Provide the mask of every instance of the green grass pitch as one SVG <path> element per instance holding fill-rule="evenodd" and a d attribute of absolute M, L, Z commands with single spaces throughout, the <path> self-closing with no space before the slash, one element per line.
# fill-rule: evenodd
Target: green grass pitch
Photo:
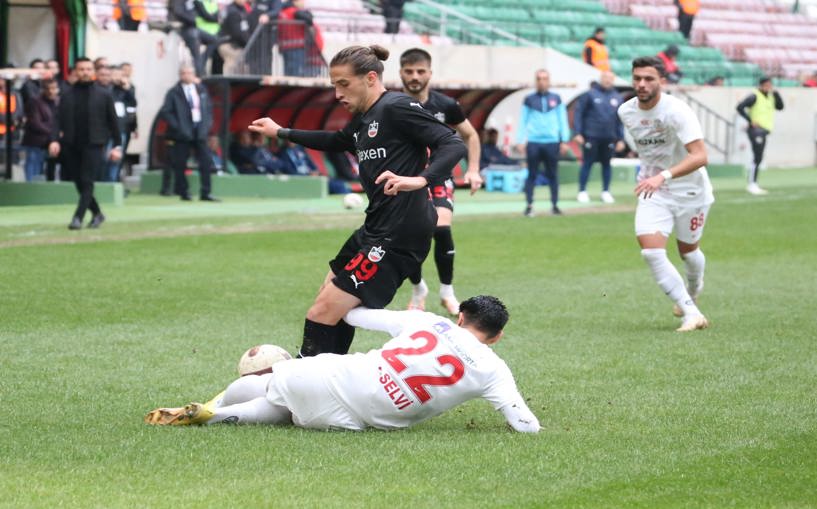
<path fill-rule="evenodd" d="M 630 186 L 618 184 L 619 205 L 600 214 L 581 214 L 566 201 L 564 217 L 523 218 L 520 195 L 458 193 L 456 287 L 459 297 L 486 292 L 504 298 L 512 314 L 505 338 L 495 349 L 508 363 L 543 428 L 535 437 L 512 433 L 486 402 L 474 401 L 412 429 L 399 432 L 312 432 L 290 427 L 232 426 L 157 429 L 141 423 L 147 410 L 209 398 L 233 379 L 239 355 L 251 345 L 270 341 L 294 353 L 302 330 L 303 316 L 327 270 L 326 263 L 362 216 L 341 210 L 339 197 L 315 202 L 227 200 L 223 204 L 183 203 L 157 197 L 131 196 L 124 208 L 106 210 L 109 220 L 100 231 L 67 232 L 71 207 L 0 208 L 0 507 L 152 508 L 157 507 L 395 508 L 542 507 L 817 507 L 817 181 L 815 169 L 766 172 L 762 183 L 773 192 L 764 198 L 746 195 L 741 180 L 715 179 L 716 196 L 702 244 L 707 257 L 706 289 L 699 305 L 713 323 L 709 330 L 683 335 L 675 333 L 671 305 L 650 277 L 633 237 Z M 374 349 L 385 340 L 380 334 L 359 332 L 352 350 Z M 402 309 L 409 295 L 405 285 L 390 307 Z M 426 264 L 426 275 L 436 293 L 433 262 Z M 536 190 L 544 211 L 547 191 Z M 565 185 L 563 194 L 571 199 L 575 190 Z M 432 298 L 428 308 L 442 311 Z"/>

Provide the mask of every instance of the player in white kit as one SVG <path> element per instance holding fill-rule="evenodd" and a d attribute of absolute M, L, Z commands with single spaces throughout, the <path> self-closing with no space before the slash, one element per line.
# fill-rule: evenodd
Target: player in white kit
<path fill-rule="evenodd" d="M 661 61 L 654 57 L 644 57 L 633 60 L 632 77 L 636 96 L 623 104 L 617 111 L 621 121 L 633 140 L 641 162 L 635 194 L 639 197 L 635 218 L 635 231 L 643 257 L 649 266 L 658 285 L 675 303 L 675 314 L 684 318 L 678 330 L 682 332 L 706 328 L 709 323 L 695 303 L 703 288 L 705 259 L 699 245 L 710 206 L 715 200 L 706 168 L 707 156 L 700 123 L 688 105 L 673 96 L 662 94 L 662 85 L 665 81 L 665 70 Z M 687 284 L 667 256 L 666 249 L 667 239 L 674 229 L 676 233 L 678 250 L 685 264 Z"/>
<path fill-rule="evenodd" d="M 147 414 L 144 421 L 150 424 L 171 425 L 230 423 L 293 424 L 305 428 L 362 430 L 370 427 L 386 430 L 405 428 L 429 419 L 471 399 L 482 398 L 501 411 L 512 428 L 521 432 L 539 432 L 539 423 L 518 391 L 510 369 L 489 347 L 501 339 L 508 314 L 504 305 L 496 297 L 478 296 L 462 302 L 456 322 L 427 312 L 375 310 L 359 307 L 349 312 L 344 319 L 352 326 L 387 332 L 393 337 L 381 349 L 346 355 L 328 354 L 277 362 L 271 374 L 240 377 L 221 394 L 206 404 L 193 403 L 181 408 L 159 408 Z"/>

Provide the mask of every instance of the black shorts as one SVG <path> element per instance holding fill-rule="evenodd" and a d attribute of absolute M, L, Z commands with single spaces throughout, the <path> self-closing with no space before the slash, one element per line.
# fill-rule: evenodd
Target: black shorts
<path fill-rule="evenodd" d="M 390 239 L 368 239 L 359 229 L 353 233 L 342 247 L 335 258 L 329 262 L 330 268 L 335 275 L 333 282 L 340 289 L 359 298 L 364 306 L 377 309 L 382 308 L 389 304 L 404 280 L 412 274 L 419 272 L 431 246 L 431 237 L 430 232 L 425 240 L 414 242 L 410 249 L 395 247 Z"/>
<path fill-rule="evenodd" d="M 451 179 L 447 179 L 444 184 L 431 187 L 430 192 L 434 207 L 440 207 L 450 209 L 453 213 L 454 207 L 453 200 L 454 188 L 454 184 Z"/>

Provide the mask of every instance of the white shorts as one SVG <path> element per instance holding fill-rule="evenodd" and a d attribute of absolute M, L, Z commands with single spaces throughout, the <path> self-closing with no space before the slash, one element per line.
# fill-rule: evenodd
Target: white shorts
<path fill-rule="evenodd" d="M 299 427 L 324 430 L 333 429 L 362 430 L 367 426 L 346 409 L 329 390 L 329 382 L 325 379 L 335 371 L 330 369 L 338 356 L 334 354 L 322 354 L 315 357 L 282 361 L 275 364 L 273 375 L 267 387 L 266 397 L 271 404 L 287 407 L 292 413 L 292 422 Z"/>
<path fill-rule="evenodd" d="M 674 229 L 678 240 L 687 244 L 694 244 L 700 241 L 708 215 L 710 204 L 689 206 L 668 203 L 661 200 L 639 198 L 635 216 L 635 232 L 637 236 L 659 233 L 668 238 Z"/>

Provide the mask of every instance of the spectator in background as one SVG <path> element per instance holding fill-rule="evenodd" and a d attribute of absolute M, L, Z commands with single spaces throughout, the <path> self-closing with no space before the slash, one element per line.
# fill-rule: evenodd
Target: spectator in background
<path fill-rule="evenodd" d="M 28 78 L 23 84 L 20 91 L 23 102 L 26 103 L 30 100 L 41 96 L 40 84 L 40 77 L 37 78 Z M 30 62 L 30 69 L 36 70 L 42 72 L 47 70 L 44 62 L 42 59 L 36 58 Z"/>
<path fill-rule="evenodd" d="M 304 8 L 305 0 L 290 0 L 284 4 L 279 16 L 280 23 L 278 33 L 279 48 L 284 59 L 285 75 L 290 76 L 316 76 L 316 56 L 319 57 L 323 48 L 323 41 L 321 31 L 313 22 L 312 13 Z"/>
<path fill-rule="evenodd" d="M 773 87 L 772 80 L 765 76 L 760 78 L 758 88 L 737 105 L 737 111 L 749 124 L 747 132 L 751 145 L 754 158 L 752 169 L 749 173 L 749 182 L 746 191 L 754 195 L 764 195 L 769 192 L 760 188 L 757 182 L 766 144 L 766 138 L 773 131 L 775 110 L 783 110 L 784 106 L 781 95 Z"/>
<path fill-rule="evenodd" d="M 30 182 L 41 175 L 47 156 L 55 157 L 58 151 L 56 146 L 51 144 L 59 138 L 59 131 L 57 111 L 58 105 L 59 87 L 56 81 L 52 79 L 43 79 L 41 83 L 41 95 L 30 99 L 25 105 L 26 122 L 25 129 L 21 144 L 26 155 L 25 164 L 25 171 L 26 181 Z"/>
<path fill-rule="evenodd" d="M 121 29 L 125 31 L 137 31 L 140 23 L 147 20 L 147 15 L 145 5 L 145 0 L 114 0 L 113 19 L 117 21 Z"/>
<path fill-rule="evenodd" d="M 93 62 L 94 73 L 97 74 L 101 68 L 105 68 L 109 67 L 109 63 L 107 57 L 97 57 Z"/>
<path fill-rule="evenodd" d="M 319 174 L 318 168 L 314 162 L 302 146 L 298 145 L 291 140 L 287 140 L 284 148 L 281 153 L 281 159 L 283 162 L 283 166 L 282 170 L 284 174 L 303 176 L 315 176 Z"/>
<path fill-rule="evenodd" d="M 504 154 L 501 149 L 497 146 L 499 133 L 496 128 L 489 128 L 484 131 L 483 142 L 481 147 L 480 170 L 489 166 L 496 165 L 517 165 L 518 162 Z"/>
<path fill-rule="evenodd" d="M 200 0 L 170 0 L 170 18 L 182 24 L 178 32 L 190 51 L 195 71 L 198 77 L 204 76 L 206 65 L 218 43 L 217 37 L 197 27 L 197 17 L 212 23 L 218 23 L 218 16 L 210 13 L 204 6 Z M 202 53 L 202 44 L 206 46 Z"/>
<path fill-rule="evenodd" d="M 88 226 L 92 228 L 99 228 L 105 218 L 93 194 L 95 177 L 104 164 L 106 153 L 104 149 L 110 139 L 121 139 L 111 92 L 93 81 L 93 65 L 88 58 L 77 58 L 75 66 L 77 71 L 78 81 L 60 101 L 58 114 L 59 126 L 62 136 L 59 142 L 59 151 L 62 161 L 64 175 L 73 177 L 80 196 L 76 211 L 69 226 L 70 230 L 79 230 L 86 212 L 89 208 L 93 216 Z M 121 147 L 115 146 L 106 154 L 109 159 L 116 160 L 122 157 Z"/>
<path fill-rule="evenodd" d="M 63 95 L 67 90 L 69 83 L 61 76 L 61 72 L 59 62 L 55 59 L 50 59 L 45 62 L 46 69 L 49 73 L 51 79 L 53 79 L 57 82 L 59 89 L 60 95 Z"/>
<path fill-rule="evenodd" d="M 68 74 L 65 79 L 66 84 L 69 85 L 66 90 L 78 82 L 78 76 L 75 67 L 70 67 Z M 64 90 L 61 95 L 64 95 L 65 90 Z"/>
<path fill-rule="evenodd" d="M 170 164 L 174 172 L 174 184 L 175 192 L 184 201 L 190 201 L 189 187 L 185 174 L 187 161 L 191 149 L 195 150 L 200 180 L 200 201 L 220 201 L 211 194 L 212 159 L 207 144 L 207 139 L 212 123 L 212 105 L 206 89 L 203 85 L 196 83 L 195 70 L 190 66 L 182 66 L 179 73 L 180 79 L 167 93 L 162 107 L 159 112 L 160 117 L 164 119 L 168 126 L 166 136 L 169 141 L 169 154 Z M 162 195 L 169 194 L 169 174 L 163 174 Z"/>
<path fill-rule="evenodd" d="M 805 87 L 809 88 L 813 88 L 817 87 L 817 72 L 814 72 L 809 75 L 805 76 L 803 80 L 802 86 Z"/>
<path fill-rule="evenodd" d="M 683 76 L 683 74 L 678 65 L 676 60 L 680 52 L 678 46 L 671 44 L 663 51 L 658 53 L 657 57 L 661 60 L 665 68 L 667 82 L 673 84 L 679 83 Z"/>
<path fill-rule="evenodd" d="M 526 207 L 524 215 L 528 217 L 534 217 L 533 206 L 534 188 L 540 168 L 543 164 L 550 189 L 553 215 L 561 215 L 562 213 L 558 206 L 558 162 L 560 154 L 565 154 L 568 149 L 567 143 L 570 139 L 566 108 L 559 95 L 549 91 L 550 77 L 548 70 L 541 69 L 536 72 L 536 92 L 527 96 L 524 101 L 516 140 L 520 151 L 526 154 L 528 173 L 525 185 Z"/>
<path fill-rule="evenodd" d="M 108 166 L 108 171 L 107 180 L 111 182 L 116 182 L 120 180 L 120 174 L 132 133 L 136 132 L 136 125 L 137 123 L 136 112 L 137 101 L 135 95 L 134 90 L 129 81 L 124 75 L 120 67 L 114 67 L 112 70 L 112 91 L 114 98 L 114 102 L 120 129 L 123 158 L 118 161 L 111 161 Z"/>
<path fill-rule="evenodd" d="M 605 44 L 606 34 L 603 27 L 597 27 L 592 36 L 587 39 L 584 44 L 583 55 L 583 59 L 585 63 L 592 66 L 601 71 L 608 71 L 612 68 L 610 67 L 608 47 Z"/>
<path fill-rule="evenodd" d="M 207 141 L 207 146 L 209 150 L 213 167 L 216 172 L 220 174 L 226 169 L 222 155 L 221 145 L 218 136 L 214 135 L 209 135 Z"/>
<path fill-rule="evenodd" d="M 395 34 L 399 33 L 400 25 L 403 15 L 403 11 L 406 0 L 381 0 L 381 4 L 384 20 L 385 18 L 385 33 L 390 34 Z"/>
<path fill-rule="evenodd" d="M 243 51 L 252 33 L 250 10 L 246 0 L 235 0 L 227 7 L 225 16 L 219 34 L 220 39 L 225 41 L 218 46 L 218 52 L 224 62 L 223 71 L 225 75 L 237 74 L 242 68 Z"/>
<path fill-rule="evenodd" d="M 678 14 L 679 30 L 685 39 L 689 40 L 694 18 L 698 12 L 700 7 L 700 0 L 673 0 L 678 10 Z"/>
<path fill-rule="evenodd" d="M 722 76 L 715 76 L 706 82 L 706 85 L 711 86 L 718 86 L 716 87 L 724 86 L 725 78 Z"/>
<path fill-rule="evenodd" d="M 238 133 L 237 138 L 233 140 L 230 146 L 229 153 L 230 160 L 240 174 L 258 174 L 262 173 L 256 163 L 256 156 L 257 148 L 254 144 L 252 138 L 252 133 L 246 129 Z"/>
<path fill-rule="evenodd" d="M 97 85 L 108 91 L 113 95 L 113 88 L 112 69 L 107 66 L 97 68 L 95 73 Z M 109 181 L 109 165 L 119 161 L 108 160 L 107 164 L 98 166 L 95 180 L 99 182 L 105 182 Z M 112 139 L 107 142 L 104 148 L 104 152 L 107 153 L 111 150 L 113 146 L 121 146 L 121 139 Z M 118 125 L 122 125 L 117 114 Z"/>
<path fill-rule="evenodd" d="M 579 192 L 576 200 L 582 203 L 590 202 L 586 187 L 593 164 L 599 162 L 602 169 L 602 187 L 601 200 L 605 203 L 615 203 L 614 197 L 609 191 L 611 179 L 611 159 L 616 151 L 623 150 L 625 146 L 623 139 L 623 127 L 616 112 L 622 103 L 622 97 L 614 87 L 615 75 L 609 71 L 603 71 L 598 82 L 591 83 L 591 89 L 579 97 L 574 114 L 574 123 L 575 141 L 582 147 L 583 157 L 579 178 Z"/>

